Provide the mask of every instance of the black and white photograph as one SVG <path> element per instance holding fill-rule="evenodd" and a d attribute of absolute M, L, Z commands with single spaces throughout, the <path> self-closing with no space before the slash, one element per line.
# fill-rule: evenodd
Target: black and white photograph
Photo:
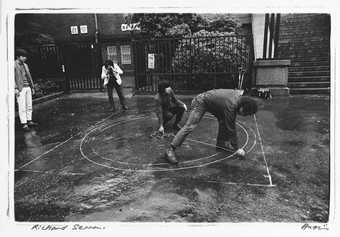
<path fill-rule="evenodd" d="M 13 9 L 7 28 L 9 45 L 7 49 L 8 70 L 8 101 L 9 159 L 9 183 L 14 184 L 8 192 L 9 207 L 7 217 L 17 224 L 28 224 L 29 231 L 62 230 L 67 228 L 101 230 L 101 223 L 229 224 L 294 223 L 300 231 L 318 231 L 327 234 L 333 221 L 334 169 L 333 118 L 332 96 L 334 92 L 331 36 L 333 32 L 332 24 L 335 19 L 331 12 L 314 10 L 294 12 L 265 9 L 260 12 L 213 11 L 164 9 L 152 11 L 140 9 L 127 11 L 60 9 L 21 9 Z"/>

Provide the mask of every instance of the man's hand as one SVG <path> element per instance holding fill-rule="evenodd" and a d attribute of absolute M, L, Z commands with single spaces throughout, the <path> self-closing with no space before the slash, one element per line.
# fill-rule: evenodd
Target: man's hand
<path fill-rule="evenodd" d="M 15 96 L 18 97 L 20 93 L 18 89 L 15 89 Z"/>
<path fill-rule="evenodd" d="M 186 104 L 183 103 L 183 108 L 184 106 L 185 111 L 187 111 L 187 107 Z"/>
<path fill-rule="evenodd" d="M 36 94 L 35 93 L 35 91 L 33 87 L 32 89 L 32 95 Z"/>
<path fill-rule="evenodd" d="M 241 148 L 236 151 L 236 155 L 242 158 L 246 157 L 245 156 L 245 151 Z"/>
<path fill-rule="evenodd" d="M 163 128 L 162 124 L 158 130 L 163 136 L 164 133 L 164 126 Z"/>

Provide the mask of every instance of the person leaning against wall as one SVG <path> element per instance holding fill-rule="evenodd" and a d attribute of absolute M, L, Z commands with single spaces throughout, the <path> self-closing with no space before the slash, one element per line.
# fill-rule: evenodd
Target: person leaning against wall
<path fill-rule="evenodd" d="M 34 89 L 34 85 L 29 69 L 28 65 L 25 63 L 27 59 L 28 55 L 27 51 L 23 49 L 17 49 L 15 52 L 15 95 L 17 100 L 18 106 L 19 117 L 22 129 L 25 131 L 28 131 L 30 126 L 34 126 L 38 124 L 32 121 L 32 114 L 33 110 L 32 103 L 32 96 L 35 92 Z"/>

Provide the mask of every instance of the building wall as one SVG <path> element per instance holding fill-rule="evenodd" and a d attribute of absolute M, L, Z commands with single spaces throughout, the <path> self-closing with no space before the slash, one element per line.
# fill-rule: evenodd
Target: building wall
<path fill-rule="evenodd" d="M 121 31 L 121 24 L 130 23 L 125 20 L 125 18 L 129 15 L 127 14 L 97 14 L 98 23 L 99 31 L 100 31 L 102 36 L 106 37 L 116 35 L 116 36 L 125 37 L 130 37 L 130 32 L 126 31 L 125 32 Z"/>
<path fill-rule="evenodd" d="M 265 18 L 265 14 L 253 14 L 252 17 L 252 30 L 253 36 L 254 54 L 254 58 L 257 59 L 262 58 L 263 54 L 263 44 L 264 38 Z"/>
<path fill-rule="evenodd" d="M 89 40 L 94 42 L 96 29 L 96 16 L 97 18 L 97 24 L 101 46 L 101 57 L 103 62 L 107 59 L 115 59 L 124 70 L 126 78 L 129 78 L 125 85 L 132 87 L 134 86 L 134 79 L 133 50 L 131 46 L 131 33 L 127 31 L 123 32 L 121 29 L 121 24 L 129 23 L 130 16 L 127 14 L 93 14 L 83 13 L 75 14 L 18 14 L 16 18 L 18 24 L 23 21 L 29 21 L 34 25 L 39 25 L 38 29 L 39 33 L 49 35 L 53 38 L 55 42 L 72 42 L 84 40 Z M 222 15 L 240 22 L 245 33 L 249 33 L 251 30 L 251 14 L 204 14 L 212 19 Z M 122 61 L 123 57 L 122 52 L 128 48 L 130 46 L 130 55 L 131 63 L 127 64 Z M 81 35 L 79 27 L 82 25 L 87 25 L 87 33 Z M 71 26 L 78 26 L 78 34 L 71 34 Z M 115 48 L 117 55 L 114 57 L 109 53 L 111 48 Z M 133 34 L 138 36 L 138 31 Z"/>

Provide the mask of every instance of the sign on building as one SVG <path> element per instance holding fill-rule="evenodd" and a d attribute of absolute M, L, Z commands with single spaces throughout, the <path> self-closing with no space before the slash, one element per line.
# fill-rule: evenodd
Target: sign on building
<path fill-rule="evenodd" d="M 122 24 L 121 25 L 121 31 L 140 31 L 141 29 L 139 21 L 138 23 Z"/>
<path fill-rule="evenodd" d="M 155 67 L 155 55 L 153 54 L 148 54 L 148 69 L 154 69 Z"/>
<path fill-rule="evenodd" d="M 72 34 L 75 35 L 73 34 L 78 34 L 78 26 L 72 26 L 70 27 L 71 31 L 71 35 Z"/>
<path fill-rule="evenodd" d="M 88 29 L 87 25 L 80 25 L 80 33 L 83 34 L 87 34 L 88 33 Z"/>

